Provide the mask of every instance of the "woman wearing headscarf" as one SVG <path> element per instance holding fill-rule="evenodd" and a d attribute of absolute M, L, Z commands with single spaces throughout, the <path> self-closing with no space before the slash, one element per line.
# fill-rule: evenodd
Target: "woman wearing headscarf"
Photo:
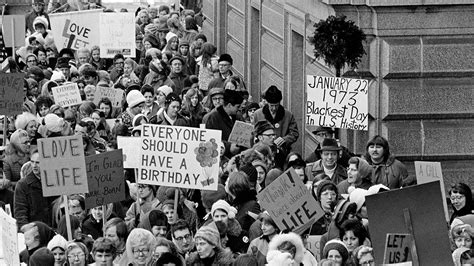
<path fill-rule="evenodd" d="M 174 93 L 170 93 L 166 98 L 165 103 L 165 110 L 158 115 L 156 124 L 164 125 L 181 126 L 188 126 L 188 120 L 180 114 L 181 104 L 181 100 L 178 95 Z"/>
<path fill-rule="evenodd" d="M 3 170 L 4 176 L 2 182 L 2 188 L 7 188 L 14 191 L 16 184 L 20 179 L 21 168 L 25 163 L 29 161 L 30 141 L 28 132 L 22 129 L 18 129 L 11 135 L 10 140 L 10 144 L 7 145 L 5 152 L 6 155 L 4 161 L 3 166 Z"/>
<path fill-rule="evenodd" d="M 349 160 L 349 166 L 347 170 L 347 174 L 348 178 L 342 181 L 337 185 L 339 193 L 344 194 L 348 194 L 350 187 L 366 189 L 366 190 L 372 186 L 372 180 L 371 182 L 372 174 L 372 168 L 365 159 L 357 157 L 351 157 Z"/>
<path fill-rule="evenodd" d="M 233 262 L 232 253 L 222 248 L 220 241 L 220 237 L 218 229 L 214 226 L 202 226 L 197 232 L 194 239 L 196 246 L 197 251 L 190 254 L 186 259 L 186 265 L 232 265 Z"/>
<path fill-rule="evenodd" d="M 26 263 L 28 266 L 29 259 L 32 254 L 37 250 L 43 247 L 46 247 L 50 240 L 54 237 L 55 233 L 49 226 L 44 223 L 40 222 L 32 222 L 21 227 L 21 231 L 23 232 L 25 240 L 26 249 L 20 253 L 20 262 Z"/>

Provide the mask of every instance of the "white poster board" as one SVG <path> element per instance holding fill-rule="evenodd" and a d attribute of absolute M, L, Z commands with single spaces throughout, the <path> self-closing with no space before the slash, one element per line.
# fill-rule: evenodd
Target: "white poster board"
<path fill-rule="evenodd" d="M 122 149 L 123 155 L 123 167 L 126 168 L 139 168 L 140 166 L 140 154 L 138 151 L 138 146 L 139 148 L 141 142 L 140 138 L 136 137 L 129 137 L 117 136 L 117 145 L 119 149 Z"/>
<path fill-rule="evenodd" d="M 81 105 L 82 101 L 79 89 L 77 83 L 70 83 L 65 85 L 54 87 L 51 89 L 52 91 L 55 103 L 62 107 L 67 107 L 77 105 Z"/>
<path fill-rule="evenodd" d="M 86 47 L 90 49 L 93 45 L 99 45 L 100 27 L 98 27 L 99 23 L 99 16 L 102 12 L 101 8 L 92 10 L 49 14 L 53 34 L 55 43 L 58 50 L 59 51 L 64 48 L 69 48 L 75 50 Z"/>
<path fill-rule="evenodd" d="M 113 107 L 122 107 L 122 102 L 124 95 L 124 90 L 120 89 L 110 88 L 97 86 L 94 96 L 94 103 L 97 107 L 102 98 L 108 98 L 111 102 Z"/>
<path fill-rule="evenodd" d="M 140 156 L 140 165 L 139 174 L 137 178 L 137 183 L 206 190 L 217 190 L 219 171 L 221 130 L 215 130 L 173 126 L 143 124 L 142 129 L 139 146 Z"/>
<path fill-rule="evenodd" d="M 368 95 L 369 81 L 361 79 L 354 79 L 334 77 L 328 77 L 307 75 L 307 80 L 306 91 L 307 95 L 306 114 L 306 124 L 327 127 L 368 131 Z"/>
<path fill-rule="evenodd" d="M 100 35 L 100 56 L 103 58 L 112 58 L 119 53 L 126 57 L 135 57 L 136 53 L 135 46 L 136 46 L 135 37 L 135 18 L 133 13 L 129 13 L 122 12 L 120 13 L 101 13 L 99 21 Z"/>
<path fill-rule="evenodd" d="M 0 246 L 1 246 L 0 251 L 0 262 L 3 265 L 20 265 L 19 256 L 18 244 L 17 229 L 16 219 L 15 219 L 10 216 L 0 207 L 0 231 L 1 235 Z"/>

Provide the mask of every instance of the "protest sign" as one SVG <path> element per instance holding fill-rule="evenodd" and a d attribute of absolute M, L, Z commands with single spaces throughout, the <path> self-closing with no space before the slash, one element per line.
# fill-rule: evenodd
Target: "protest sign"
<path fill-rule="evenodd" d="M 106 122 L 110 129 L 112 130 L 116 125 L 117 124 L 121 123 L 122 121 L 122 119 L 120 118 L 114 118 L 112 119 L 106 119 Z"/>
<path fill-rule="evenodd" d="M 87 171 L 89 193 L 86 193 L 85 204 L 87 209 L 106 204 L 125 200 L 126 196 L 125 191 L 125 182 L 123 168 L 123 160 L 122 149 L 112 151 L 86 157 L 85 159 Z"/>
<path fill-rule="evenodd" d="M 307 95 L 306 118 L 306 124 L 320 126 L 336 128 L 341 128 L 357 130 L 368 130 L 368 95 L 369 81 L 361 79 L 354 79 L 334 77 L 327 77 L 307 75 L 307 85 L 306 89 Z"/>
<path fill-rule="evenodd" d="M 103 98 L 107 98 L 112 102 L 112 106 L 115 107 L 122 107 L 122 103 L 124 92 L 123 90 L 119 89 L 103 87 L 98 86 L 96 90 L 94 96 L 94 101 L 93 101 L 96 106 L 98 106 L 101 99 Z"/>
<path fill-rule="evenodd" d="M 445 185 L 442 173 L 441 163 L 439 162 L 414 161 L 417 181 L 417 184 L 422 184 L 434 181 L 440 181 L 442 198 L 443 198 L 443 206 L 445 213 L 445 217 L 446 221 L 449 221 L 449 216 L 447 204 L 446 195 Z"/>
<path fill-rule="evenodd" d="M 370 232 L 372 244 L 374 251 L 376 265 L 383 264 L 384 250 L 386 239 L 386 235 L 395 232 L 400 234 L 413 232 L 412 239 L 415 243 L 419 265 L 453 265 L 447 231 L 447 227 L 442 208 L 442 200 L 439 181 L 428 183 L 385 192 L 380 193 L 366 197 L 366 203 L 368 215 L 370 222 Z M 405 214 L 408 210 L 411 222 L 406 222 L 407 218 Z"/>
<path fill-rule="evenodd" d="M 87 176 L 86 169 L 82 136 L 78 135 L 70 136 L 38 139 L 38 146 L 42 187 L 43 191 L 43 196 L 67 195 L 79 193 L 84 193 L 88 192 Z"/>
<path fill-rule="evenodd" d="M 273 219 L 281 231 L 286 229 L 297 233 L 301 233 L 310 226 L 317 220 L 324 215 L 324 211 L 321 209 L 320 204 L 316 201 L 292 167 L 280 176 L 262 191 L 258 193 L 257 197 L 262 208 L 266 210 Z"/>
<path fill-rule="evenodd" d="M 140 138 L 134 137 L 127 137 L 117 136 L 117 145 L 119 149 L 122 149 L 123 154 L 123 158 L 124 168 L 138 168 L 141 166 L 140 159 L 141 157 L 139 152 L 138 151 L 138 147 L 140 146 L 141 142 Z"/>
<path fill-rule="evenodd" d="M 79 89 L 77 83 L 70 83 L 65 85 L 54 87 L 51 89 L 52 91 L 55 103 L 62 107 L 67 107 L 77 105 L 81 105 L 82 101 Z"/>
<path fill-rule="evenodd" d="M 389 264 L 405 262 L 411 261 L 412 258 L 411 253 L 411 248 L 412 242 L 410 234 L 398 234 L 390 233 L 386 235 L 386 240 L 384 254 L 384 264 Z"/>
<path fill-rule="evenodd" d="M 230 136 L 228 141 L 244 147 L 250 148 L 251 146 L 253 135 L 252 133 L 255 127 L 251 124 L 240 121 L 236 121 L 231 132 Z"/>
<path fill-rule="evenodd" d="M 3 35 L 4 41 L 6 47 L 13 47 L 13 45 L 16 47 L 21 47 L 25 45 L 25 15 L 5 15 L 0 17 L 0 24 L 4 28 Z"/>
<path fill-rule="evenodd" d="M 99 27 L 101 29 L 100 36 L 100 56 L 103 58 L 112 58 L 119 53 L 126 57 L 135 57 L 136 50 L 135 48 L 136 44 L 135 39 L 135 18 L 133 13 L 125 13 L 104 13 L 100 14 Z"/>
<path fill-rule="evenodd" d="M 217 130 L 202 129 L 186 127 L 144 124 L 142 128 L 141 140 L 139 145 L 140 149 L 140 165 L 139 174 L 137 178 L 137 183 L 207 190 L 217 190 L 219 170 L 221 131 Z"/>
<path fill-rule="evenodd" d="M 0 253 L 0 262 L 4 262 L 6 263 L 1 265 L 20 265 L 19 256 L 18 244 L 16 219 L 13 218 L 9 215 L 0 207 L 0 227 L 1 237 L 0 246 L 1 244 Z"/>
<path fill-rule="evenodd" d="M 100 33 L 99 20 L 99 16 L 103 11 L 100 9 L 93 9 L 91 10 L 72 12 L 55 13 L 49 15 L 50 19 L 52 32 L 54 37 L 55 45 L 59 51 L 64 48 L 69 48 L 75 50 L 82 48 L 90 48 L 95 45 L 99 45 Z"/>
<path fill-rule="evenodd" d="M 309 235 L 306 239 L 306 249 L 310 251 L 316 259 L 318 261 L 322 260 L 321 259 L 321 251 L 320 242 L 322 235 Z"/>
<path fill-rule="evenodd" d="M 18 73 L 0 73 L 0 114 L 5 115 L 12 115 L 21 114 L 22 110 L 25 93 L 23 89 L 24 81 L 24 74 Z"/>

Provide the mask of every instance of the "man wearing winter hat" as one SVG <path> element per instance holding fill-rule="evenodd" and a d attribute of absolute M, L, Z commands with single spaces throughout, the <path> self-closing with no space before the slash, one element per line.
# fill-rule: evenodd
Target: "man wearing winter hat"
<path fill-rule="evenodd" d="M 169 62 L 171 69 L 171 71 L 168 77 L 169 77 L 174 84 L 175 85 L 174 89 L 174 93 L 178 95 L 181 95 L 181 91 L 183 90 L 184 86 L 184 80 L 188 77 L 183 71 L 185 63 L 186 63 L 184 58 L 180 55 L 176 55 L 171 58 Z"/>
<path fill-rule="evenodd" d="M 274 141 L 277 146 L 282 148 L 286 154 L 290 153 L 292 144 L 297 141 L 299 134 L 297 124 L 293 114 L 284 108 L 280 103 L 282 99 L 282 93 L 276 86 L 272 85 L 265 91 L 264 98 L 268 104 L 256 111 L 254 115 L 256 121 L 266 120 L 274 126 L 276 135 Z"/>
<path fill-rule="evenodd" d="M 59 57 L 57 63 L 56 68 L 61 71 L 66 79 L 66 81 L 68 81 L 70 80 L 71 72 L 71 67 L 69 63 L 69 58 L 65 57 Z"/>
<path fill-rule="evenodd" d="M 229 137 L 233 127 L 236 120 L 235 116 L 240 108 L 243 101 L 241 94 L 236 91 L 229 90 L 225 90 L 224 95 L 224 105 L 214 108 L 203 120 L 207 129 L 216 129 L 222 131 L 222 141 L 224 142 L 225 150 L 225 155 L 230 157 L 240 152 L 240 148 L 236 144 L 228 142 Z"/>
<path fill-rule="evenodd" d="M 340 156 L 341 149 L 336 139 L 327 138 L 322 141 L 321 147 L 319 151 L 321 155 L 321 159 L 313 163 L 307 165 L 306 172 L 309 177 L 310 181 L 316 179 L 316 176 L 320 176 L 320 174 L 325 174 L 334 184 L 338 184 L 347 179 L 347 172 L 345 168 L 337 163 L 337 161 Z"/>
<path fill-rule="evenodd" d="M 224 88 L 225 81 L 234 74 L 231 70 L 233 63 L 233 58 L 228 54 L 221 54 L 218 60 L 219 77 L 212 79 L 210 84 L 213 83 L 213 87 L 219 87 Z M 211 86 L 208 87 L 211 88 Z"/>
<path fill-rule="evenodd" d="M 126 110 L 120 116 L 121 120 L 122 118 L 122 123 L 129 128 L 132 127 L 133 117 L 134 119 L 135 115 L 140 114 L 145 103 L 145 98 L 141 92 L 137 90 L 131 90 L 127 95 L 126 99 L 128 106 Z"/>
<path fill-rule="evenodd" d="M 26 15 L 25 19 L 26 31 L 30 33 L 31 34 L 35 32 L 33 21 L 34 21 L 36 17 L 41 16 L 45 17 L 47 19 L 48 25 L 50 25 L 50 22 L 48 14 L 46 13 L 44 8 L 45 4 L 44 0 L 32 0 L 32 6 L 33 10 Z M 47 28 L 50 29 L 50 26 Z"/>

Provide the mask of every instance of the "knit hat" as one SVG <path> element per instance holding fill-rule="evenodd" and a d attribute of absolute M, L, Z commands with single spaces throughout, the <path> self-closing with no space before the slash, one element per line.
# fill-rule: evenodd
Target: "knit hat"
<path fill-rule="evenodd" d="M 219 63 L 223 61 L 230 63 L 231 65 L 233 64 L 233 60 L 231 56 L 232 55 L 226 54 L 221 54 L 218 60 Z"/>
<path fill-rule="evenodd" d="M 248 163 L 242 166 L 241 166 L 239 170 L 242 172 L 244 172 L 247 176 L 249 182 L 254 184 L 256 181 L 258 177 L 258 173 L 256 169 L 251 163 Z"/>
<path fill-rule="evenodd" d="M 62 235 L 58 234 L 56 234 L 49 242 L 47 246 L 48 249 L 52 251 L 54 249 L 59 247 L 60 248 L 64 251 L 66 250 L 67 242 L 67 241 Z"/>
<path fill-rule="evenodd" d="M 341 199 L 337 204 L 335 208 L 334 207 L 333 220 L 335 221 L 336 225 L 340 225 L 343 221 L 343 220 L 347 213 L 353 213 L 355 214 L 357 210 L 357 205 L 345 199 Z"/>
<path fill-rule="evenodd" d="M 213 204 L 211 210 L 211 215 L 213 215 L 215 211 L 219 209 L 224 211 L 228 214 L 228 218 L 233 219 L 234 219 L 237 213 L 237 209 L 231 206 L 230 205 L 229 203 L 224 200 L 220 199 Z"/>
<path fill-rule="evenodd" d="M 161 92 L 166 96 L 167 96 L 174 91 L 173 90 L 171 87 L 170 87 L 166 85 L 164 85 L 160 87 L 156 90 L 159 92 Z"/>
<path fill-rule="evenodd" d="M 10 137 L 10 142 L 15 144 L 18 145 L 22 144 L 25 140 L 28 141 L 29 139 L 27 131 L 23 129 L 17 129 L 15 132 L 14 131 Z"/>
<path fill-rule="evenodd" d="M 46 18 L 42 16 L 39 16 L 35 18 L 33 22 L 33 26 L 35 26 L 37 24 L 41 24 L 43 25 L 45 29 L 47 29 L 49 24 L 47 19 Z"/>
<path fill-rule="evenodd" d="M 169 16 L 160 16 L 158 19 L 158 24 L 156 28 L 157 31 L 169 31 L 169 28 L 167 23 L 168 17 Z"/>
<path fill-rule="evenodd" d="M 145 98 L 141 92 L 137 90 L 131 90 L 127 95 L 126 100 L 129 107 L 132 108 L 140 104 L 145 102 Z"/>
<path fill-rule="evenodd" d="M 44 79 L 44 73 L 42 69 L 40 67 L 36 66 L 31 66 L 33 67 L 28 68 L 28 74 L 34 74 L 36 76 L 43 77 Z"/>
<path fill-rule="evenodd" d="M 62 131 L 65 125 L 65 121 L 61 118 L 55 114 L 50 114 L 47 114 L 44 119 L 44 123 L 46 127 L 47 130 L 51 132 L 57 133 Z"/>
<path fill-rule="evenodd" d="M 54 82 L 61 81 L 65 81 L 66 79 L 64 75 L 61 71 L 53 71 L 53 73 L 50 79 L 52 81 L 56 81 Z"/>
<path fill-rule="evenodd" d="M 29 259 L 29 264 L 27 265 L 33 266 L 37 266 L 54 265 L 55 260 L 53 255 L 51 251 L 47 248 L 46 247 L 42 247 L 37 250 L 33 253 Z"/>
<path fill-rule="evenodd" d="M 267 187 L 275 180 L 284 173 L 278 168 L 273 168 L 268 172 L 266 177 L 265 180 L 265 187 Z"/>
<path fill-rule="evenodd" d="M 205 43 L 207 42 L 207 38 L 204 34 L 200 33 L 201 34 L 197 34 L 194 39 L 195 40 L 202 39 L 204 42 Z"/>
<path fill-rule="evenodd" d="M 247 112 L 252 109 L 256 109 L 255 110 L 260 108 L 259 104 L 254 102 L 249 102 L 251 103 L 248 103 L 246 107 L 245 112 Z"/>
<path fill-rule="evenodd" d="M 195 239 L 200 238 L 206 241 L 210 244 L 219 248 L 221 248 L 219 231 L 216 227 L 206 225 L 199 228 L 195 235 Z"/>
<path fill-rule="evenodd" d="M 174 60 L 177 60 L 181 61 L 181 62 L 184 66 L 185 62 L 185 61 L 183 57 L 178 55 L 174 55 L 176 56 L 173 56 L 169 61 L 170 66 Z"/>
<path fill-rule="evenodd" d="M 369 193 L 367 190 L 360 188 L 356 188 L 350 191 L 349 192 L 349 201 L 357 204 L 357 211 L 360 211 L 365 202 L 365 198 L 368 194 Z"/>
<path fill-rule="evenodd" d="M 276 129 L 274 127 L 269 121 L 265 120 L 260 120 L 255 124 L 254 128 L 256 136 L 262 135 L 265 131 L 272 129 Z"/>
<path fill-rule="evenodd" d="M 147 35 L 154 35 L 158 33 L 156 25 L 152 24 L 154 23 L 150 23 L 144 27 L 144 34 Z"/>
<path fill-rule="evenodd" d="M 201 198 L 202 204 L 206 209 L 210 209 L 216 201 L 226 198 L 227 194 L 225 191 L 225 189 L 224 185 L 220 184 L 218 184 L 217 191 L 211 191 L 205 190 L 201 191 Z"/>
<path fill-rule="evenodd" d="M 26 129 L 27 125 L 31 122 L 34 121 L 38 124 L 38 120 L 36 116 L 29 112 L 23 112 L 22 114 L 18 115 L 15 121 L 15 128 L 18 129 Z"/>
<path fill-rule="evenodd" d="M 317 200 L 320 200 L 321 193 L 329 189 L 335 191 L 337 195 L 338 193 L 339 195 L 338 190 L 336 184 L 329 180 L 322 180 L 322 181 L 318 183 L 317 188 L 316 197 L 317 195 Z"/>
<path fill-rule="evenodd" d="M 156 37 L 157 36 L 150 34 L 152 35 L 147 35 L 147 36 L 143 38 L 143 43 L 147 41 L 151 44 L 152 47 L 156 47 L 155 48 L 160 46 L 160 42 L 159 41 Z"/>
<path fill-rule="evenodd" d="M 175 33 L 171 32 L 168 32 L 165 38 L 167 43 L 169 43 L 172 38 L 174 37 L 178 38 L 178 37 Z"/>
<path fill-rule="evenodd" d="M 189 47 L 190 46 L 189 41 L 185 40 L 180 40 L 179 43 L 178 47 L 184 46 L 188 46 Z"/>
<path fill-rule="evenodd" d="M 273 219 L 269 214 L 268 211 L 262 211 L 258 216 L 258 220 L 261 222 L 265 221 L 266 222 L 270 223 L 275 229 L 279 230 L 278 226 L 277 225 Z"/>
<path fill-rule="evenodd" d="M 224 95 L 224 90 L 223 88 L 215 87 L 210 89 L 208 94 L 211 98 L 215 95 L 220 94 Z"/>
<path fill-rule="evenodd" d="M 69 58 L 63 57 L 59 57 L 57 61 L 56 67 L 59 68 L 70 68 L 71 66 L 69 64 Z"/>
<path fill-rule="evenodd" d="M 33 0 L 33 4 L 40 4 L 44 5 L 44 3 L 45 5 L 44 0 Z"/>
<path fill-rule="evenodd" d="M 339 146 L 339 145 L 336 139 L 330 138 L 325 138 L 322 142 L 321 147 L 317 150 L 322 151 L 338 151 L 343 149 Z"/>
<path fill-rule="evenodd" d="M 328 254 L 330 250 L 337 250 L 340 254 L 342 258 L 343 263 L 346 262 L 349 257 L 349 252 L 345 244 L 341 241 L 336 239 L 332 239 L 326 243 L 323 249 L 323 258 L 327 258 Z"/>
<path fill-rule="evenodd" d="M 252 160 L 252 165 L 256 168 L 258 166 L 262 167 L 264 170 L 266 174 L 268 172 L 268 168 L 265 162 L 261 160 L 254 160 L 253 162 Z"/>
<path fill-rule="evenodd" d="M 264 98 L 269 103 L 274 104 L 279 103 L 282 99 L 282 93 L 276 86 L 272 85 L 265 91 L 263 99 Z"/>

